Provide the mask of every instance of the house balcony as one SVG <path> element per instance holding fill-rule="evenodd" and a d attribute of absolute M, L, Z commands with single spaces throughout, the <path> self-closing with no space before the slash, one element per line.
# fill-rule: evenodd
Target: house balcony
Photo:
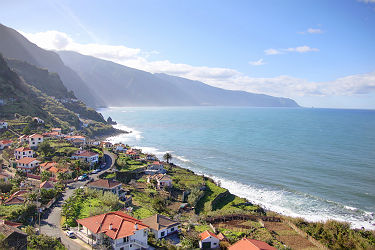
<path fill-rule="evenodd" d="M 148 249 L 149 247 L 147 243 L 139 241 L 139 240 L 134 239 L 130 239 L 128 242 L 124 242 L 115 244 L 115 247 L 124 247 L 130 244 L 135 244 L 143 248 Z"/>

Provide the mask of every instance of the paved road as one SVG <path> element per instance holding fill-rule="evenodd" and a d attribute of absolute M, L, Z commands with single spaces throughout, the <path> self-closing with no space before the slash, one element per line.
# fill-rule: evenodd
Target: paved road
<path fill-rule="evenodd" d="M 87 184 L 88 181 L 78 181 L 73 183 L 69 184 L 62 198 L 59 200 L 50 208 L 48 213 L 44 214 L 43 218 L 41 218 L 41 224 L 40 233 L 59 238 L 60 237 L 63 244 L 69 249 L 86 249 L 82 245 L 78 244 L 75 240 L 72 240 L 65 235 L 61 229 L 60 223 L 61 217 L 62 205 L 66 199 L 73 195 L 74 190 L 82 186 Z M 104 172 L 108 171 L 112 169 L 115 161 L 115 155 L 107 151 L 104 151 L 104 154 L 106 162 L 106 166 L 104 170 L 97 174 L 90 175 L 94 180 L 98 179 L 98 176 Z"/>

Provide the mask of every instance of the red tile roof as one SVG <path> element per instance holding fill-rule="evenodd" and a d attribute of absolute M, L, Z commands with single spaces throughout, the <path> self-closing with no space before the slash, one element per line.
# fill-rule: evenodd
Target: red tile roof
<path fill-rule="evenodd" d="M 12 222 L 14 221 L 9 221 L 2 219 L 0 219 L 0 224 L 3 224 L 15 227 L 17 228 L 23 225 L 22 223 Z"/>
<path fill-rule="evenodd" d="M 47 189 L 54 188 L 54 185 L 48 181 L 45 181 L 40 184 L 40 188 Z"/>
<path fill-rule="evenodd" d="M 112 188 L 122 184 L 121 183 L 121 182 L 116 181 L 112 180 L 104 179 L 99 179 L 97 180 L 89 183 L 86 185 L 90 187 L 105 188 L 112 189 Z"/>
<path fill-rule="evenodd" d="M 9 140 L 2 140 L 1 139 L 0 144 L 9 144 L 14 142 L 10 140 Z"/>
<path fill-rule="evenodd" d="M 230 250 L 275 250 L 277 249 L 273 247 L 266 243 L 262 241 L 252 239 L 248 239 L 244 238 L 243 239 L 238 241 L 234 244 L 231 246 L 227 248 Z"/>
<path fill-rule="evenodd" d="M 211 236 L 218 239 L 217 235 L 207 230 L 205 231 L 200 234 L 201 240 L 203 240 Z"/>
<path fill-rule="evenodd" d="M 38 161 L 39 162 L 36 158 L 30 157 L 25 157 L 16 161 L 18 162 L 16 163 L 27 164 L 28 164 L 34 161 Z"/>
<path fill-rule="evenodd" d="M 123 238 L 127 236 L 133 235 L 135 231 L 145 229 L 149 227 L 144 224 L 139 220 L 132 217 L 120 211 L 115 211 L 117 212 L 112 212 L 91 217 L 77 220 L 78 223 L 84 226 L 94 233 L 104 233 L 109 237 L 113 239 L 118 239 Z M 110 229 L 110 225 L 112 225 L 112 229 Z M 137 229 L 135 228 L 137 224 Z"/>
<path fill-rule="evenodd" d="M 20 152 L 28 151 L 32 151 L 32 149 L 28 147 L 21 147 L 14 150 Z"/>
<path fill-rule="evenodd" d="M 43 138 L 43 135 L 39 134 L 33 134 L 28 137 L 32 138 L 36 138 L 39 137 Z"/>
<path fill-rule="evenodd" d="M 40 164 L 40 166 L 43 170 L 47 170 L 51 168 L 52 167 L 56 166 L 59 164 L 56 162 L 47 162 Z"/>
<path fill-rule="evenodd" d="M 6 205 L 16 205 L 23 204 L 25 202 L 25 198 L 21 196 L 11 196 L 11 197 L 7 199 L 4 203 Z"/>

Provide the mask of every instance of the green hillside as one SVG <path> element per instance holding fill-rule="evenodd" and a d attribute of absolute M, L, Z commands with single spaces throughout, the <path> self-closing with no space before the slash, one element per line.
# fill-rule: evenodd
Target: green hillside
<path fill-rule="evenodd" d="M 28 84 L 13 71 L 9 67 L 2 55 L 0 53 L 0 119 L 13 119 L 16 114 L 24 116 L 37 116 L 44 120 L 48 124 L 66 129 L 73 127 L 76 129 L 89 136 L 115 133 L 117 131 L 110 125 L 106 124 L 100 120 L 104 121 L 103 117 L 94 110 L 89 109 L 82 103 L 78 101 L 71 105 L 71 108 L 81 109 L 82 113 L 84 110 L 88 116 L 93 115 L 98 121 L 92 120 L 87 128 L 81 128 L 81 122 L 77 114 L 66 107 L 56 98 L 49 96 L 30 84 Z M 39 80 L 46 80 L 42 78 Z"/>

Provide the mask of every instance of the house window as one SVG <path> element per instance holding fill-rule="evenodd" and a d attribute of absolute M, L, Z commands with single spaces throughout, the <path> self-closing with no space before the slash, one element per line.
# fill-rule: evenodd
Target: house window
<path fill-rule="evenodd" d="M 165 236 L 165 232 L 163 232 L 165 231 L 161 232 L 161 237 L 164 237 Z"/>
<path fill-rule="evenodd" d="M 129 237 L 124 237 L 123 240 L 124 244 L 125 243 L 129 241 Z"/>
<path fill-rule="evenodd" d="M 120 250 L 124 250 L 124 247 L 121 247 Z"/>
<path fill-rule="evenodd" d="M 175 230 L 173 226 L 171 229 L 171 233 L 172 232 Z"/>

